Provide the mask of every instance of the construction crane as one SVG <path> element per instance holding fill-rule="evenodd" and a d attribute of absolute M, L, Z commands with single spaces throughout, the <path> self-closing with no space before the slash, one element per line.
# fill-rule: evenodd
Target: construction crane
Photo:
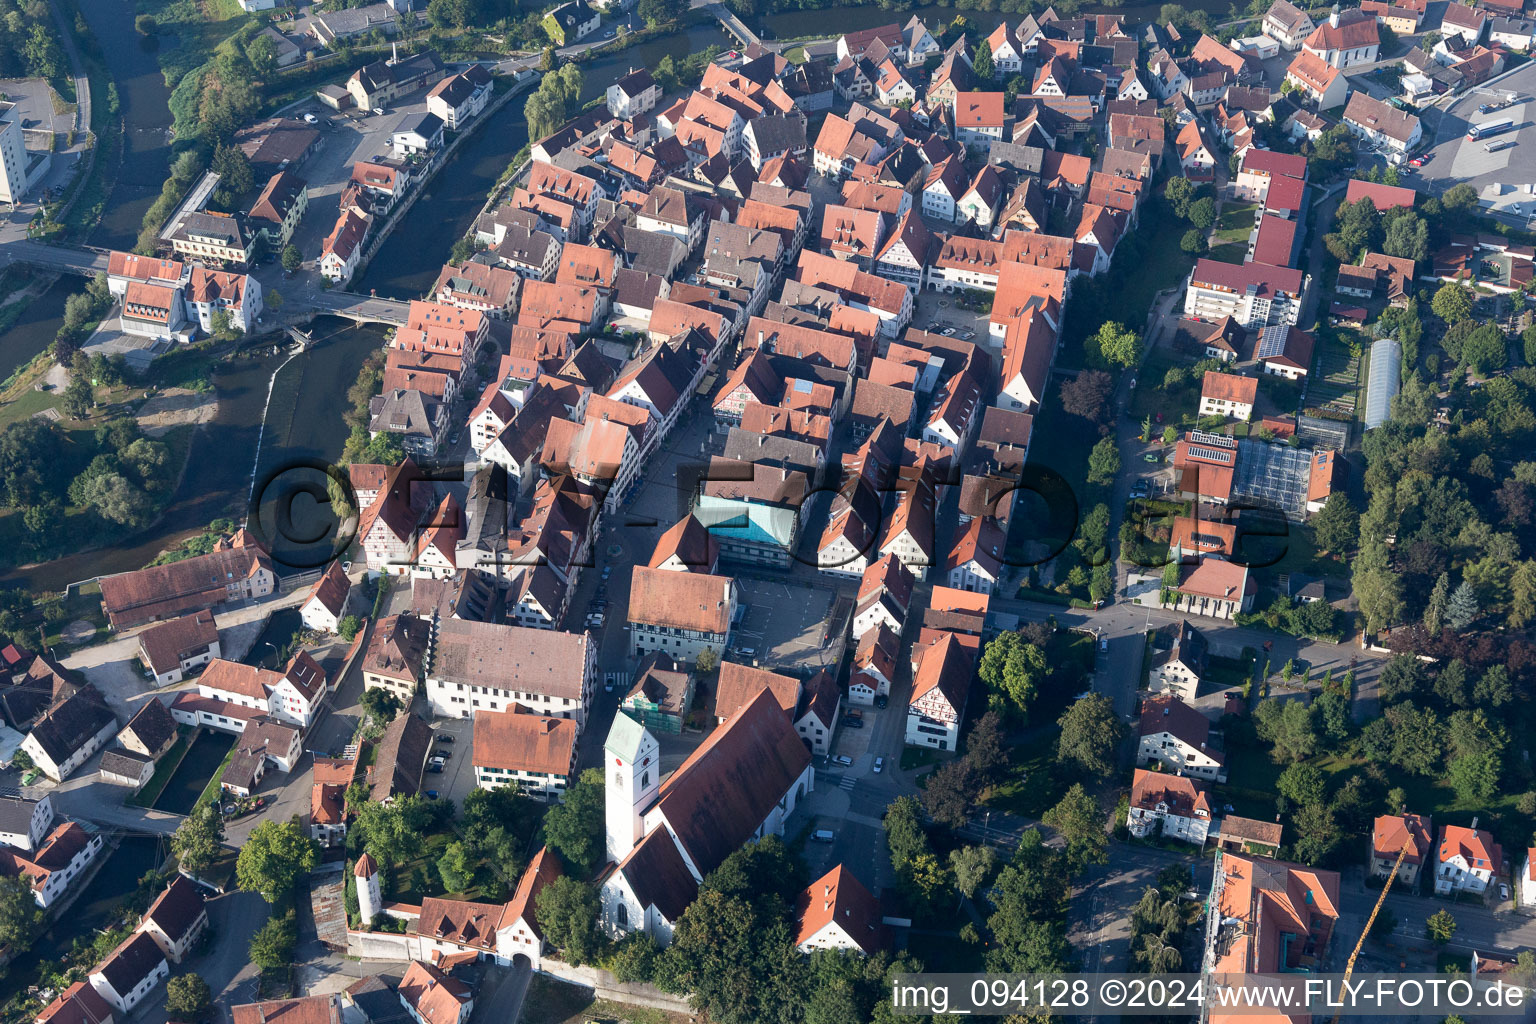
<path fill-rule="evenodd" d="M 1347 984 L 1351 976 L 1358 956 L 1369 933 L 1383 905 L 1402 863 L 1409 851 L 1414 845 L 1413 836 L 1409 833 L 1390 872 L 1361 934 L 1347 961 L 1344 973 L 1344 983 Z M 1339 1024 L 1342 1013 L 1342 1007 L 1334 1016 L 1331 1024 Z"/>

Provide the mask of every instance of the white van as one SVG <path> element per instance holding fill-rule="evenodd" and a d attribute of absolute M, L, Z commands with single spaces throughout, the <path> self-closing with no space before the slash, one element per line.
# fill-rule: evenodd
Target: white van
<path fill-rule="evenodd" d="M 814 831 L 810 839 L 817 842 L 828 843 L 835 841 L 835 833 L 829 830 L 822 829 Z"/>

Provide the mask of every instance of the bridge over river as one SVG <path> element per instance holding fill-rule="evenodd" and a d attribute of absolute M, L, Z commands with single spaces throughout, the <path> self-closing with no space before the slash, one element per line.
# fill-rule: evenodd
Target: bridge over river
<path fill-rule="evenodd" d="M 268 311 L 263 318 L 276 317 L 280 325 L 303 322 L 316 315 L 332 315 L 346 318 L 358 323 L 376 323 L 392 326 L 405 325 L 409 308 L 408 302 L 359 294 L 339 289 L 317 290 L 285 304 L 280 311 Z M 87 277 L 107 270 L 109 251 L 101 248 L 68 246 L 29 240 L 18 239 L 0 244 L 0 267 L 16 263 L 24 263 L 41 269 Z"/>

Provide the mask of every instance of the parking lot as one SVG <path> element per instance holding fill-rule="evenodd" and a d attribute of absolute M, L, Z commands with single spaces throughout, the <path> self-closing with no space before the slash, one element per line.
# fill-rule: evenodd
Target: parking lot
<path fill-rule="evenodd" d="M 823 668 L 836 669 L 842 648 L 843 629 L 829 636 L 829 620 L 837 593 L 828 587 L 787 581 L 738 578 L 740 600 L 748 606 L 732 637 L 734 656 L 740 660 L 754 662 L 763 667 L 807 674 Z M 846 621 L 846 612 L 838 616 Z"/>
<path fill-rule="evenodd" d="M 1437 193 L 1463 182 L 1473 186 L 1489 211 L 1511 223 L 1526 227 L 1536 213 L 1536 193 L 1527 192 L 1524 187 L 1536 181 L 1536 65 L 1529 64 L 1479 90 L 1471 90 L 1447 105 L 1440 114 L 1433 140 L 1423 152 L 1424 162 L 1420 168 L 1401 167 L 1405 185 Z M 1516 129 L 1495 138 L 1514 141 L 1516 145 L 1490 153 L 1486 146 L 1494 139 L 1470 140 L 1465 137 L 1471 125 L 1494 121 L 1507 117 L 1515 121 Z M 1512 92 L 1522 100 L 1497 112 L 1479 114 L 1477 108 Z"/>
<path fill-rule="evenodd" d="M 989 336 L 990 324 L 990 313 L 967 310 L 958 307 L 953 296 L 947 296 L 925 289 L 915 297 L 912 327 L 934 333 L 942 333 L 952 327 L 954 336 L 980 346 L 993 346 Z M 972 336 L 966 337 L 966 331 L 974 332 Z"/>
<path fill-rule="evenodd" d="M 339 112 L 313 100 L 291 109 L 285 116 L 302 120 L 307 113 L 317 118 L 315 126 L 323 136 L 317 151 L 296 170 L 308 182 L 308 207 L 295 233 L 294 243 L 312 260 L 316 258 L 339 213 L 339 196 L 350 181 L 353 163 L 389 156 L 390 138 L 397 124 L 408 115 L 425 111 L 427 90 L 423 89 L 394 102 L 380 115 L 355 109 Z"/>
<path fill-rule="evenodd" d="M 435 718 L 430 720 L 434 730 L 433 756 L 442 755 L 446 758 L 441 771 L 435 771 L 430 762 L 422 783 L 423 790 L 438 793 L 440 798 L 454 799 L 461 807 L 465 796 L 475 788 L 472 749 L 472 720 Z M 453 742 L 447 742 L 439 737 L 452 737 Z"/>

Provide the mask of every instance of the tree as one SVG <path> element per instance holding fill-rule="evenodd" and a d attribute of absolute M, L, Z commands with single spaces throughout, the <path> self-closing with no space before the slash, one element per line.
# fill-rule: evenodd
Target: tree
<path fill-rule="evenodd" d="M 1437 290 L 1431 302 L 1431 307 L 1436 315 L 1450 325 L 1470 317 L 1472 311 L 1473 303 L 1470 293 L 1458 284 L 1448 282 Z"/>
<path fill-rule="evenodd" d="M 565 119 L 565 104 L 563 98 L 542 90 L 531 93 L 525 102 L 524 113 L 530 139 L 542 139 L 559 130 Z M 664 0 L 640 0 L 642 9 L 648 4 L 659 4 Z"/>
<path fill-rule="evenodd" d="M 1497 791 L 1500 771 L 1499 758 L 1489 751 L 1456 758 L 1448 764 L 1448 779 L 1460 799 L 1466 801 L 1486 801 Z"/>
<path fill-rule="evenodd" d="M 65 415 L 74 420 L 83 420 L 88 416 L 94 403 L 94 389 L 87 374 L 77 372 L 72 374 L 69 383 L 62 394 L 62 404 Z"/>
<path fill-rule="evenodd" d="M 1096 799 L 1084 789 L 1081 783 L 1075 783 L 1055 806 L 1046 811 L 1042 818 L 1043 823 L 1058 832 L 1067 841 L 1066 858 L 1074 874 L 1089 864 L 1107 864 L 1107 839 L 1102 812 Z"/>
<path fill-rule="evenodd" d="M 1194 201 L 1196 194 L 1196 186 L 1188 179 L 1181 176 L 1169 178 L 1165 190 L 1164 196 L 1174 214 L 1180 218 L 1186 218 L 1189 206 Z"/>
<path fill-rule="evenodd" d="M 150 501 L 143 491 L 118 473 L 103 473 L 88 478 L 81 489 L 79 504 L 95 511 L 105 519 L 123 525 L 133 526 L 142 523 L 148 516 L 150 509 Z"/>
<path fill-rule="evenodd" d="M 257 74 L 264 76 L 268 74 L 276 67 L 277 59 L 277 52 L 275 44 L 270 36 L 264 34 L 255 36 L 246 47 L 245 52 L 246 59 Z"/>
<path fill-rule="evenodd" d="M 136 32 L 141 35 L 146 36 L 154 35 L 157 30 L 157 24 L 156 20 L 152 15 L 146 14 L 140 14 L 135 19 L 134 23 Z"/>
<path fill-rule="evenodd" d="M 303 264 L 303 255 L 300 249 L 291 243 L 283 248 L 280 259 L 283 269 L 290 273 L 296 272 Z"/>
<path fill-rule="evenodd" d="M 453 841 L 446 846 L 443 854 L 437 862 L 439 875 L 446 890 L 453 893 L 463 893 L 473 884 L 475 876 L 475 859 L 463 841 Z"/>
<path fill-rule="evenodd" d="M 1038 647 L 1025 641 L 1018 632 L 1004 632 L 986 645 L 977 672 L 990 691 L 988 704 L 994 710 L 1026 719 L 1040 682 L 1048 671 L 1043 651 Z"/>
<path fill-rule="evenodd" d="M 1180 237 L 1180 250 L 1188 254 L 1195 255 L 1203 254 L 1206 250 L 1207 246 L 1206 234 L 1202 230 L 1191 228 Z"/>
<path fill-rule="evenodd" d="M 1436 945 L 1444 945 L 1452 939 L 1457 929 L 1457 924 L 1452 914 L 1447 910 L 1441 909 L 1426 919 L 1426 937 L 1430 938 Z"/>
<path fill-rule="evenodd" d="M 1303 863 L 1318 865 L 1328 861 L 1338 846 L 1341 836 L 1333 811 L 1324 804 L 1310 804 L 1302 807 L 1293 817 L 1292 824 L 1297 836 L 1294 846 L 1295 857 Z"/>
<path fill-rule="evenodd" d="M 1196 200 L 1189 205 L 1187 212 L 1187 218 L 1194 227 L 1202 231 L 1209 230 L 1216 221 L 1216 209 L 1214 199 L 1208 195 Z"/>
<path fill-rule="evenodd" d="M 1451 628 L 1460 631 L 1464 630 L 1479 617 L 1479 606 L 1475 591 L 1465 578 L 1452 593 L 1446 611 L 1446 621 Z"/>
<path fill-rule="evenodd" d="M 652 981 L 662 950 L 653 938 L 642 932 L 636 932 L 629 935 L 619 943 L 608 963 L 608 967 L 618 981 L 625 983 L 648 983 Z"/>
<path fill-rule="evenodd" d="M 1099 329 L 1089 343 L 1091 348 L 1095 346 L 1103 360 L 1110 364 L 1129 368 L 1140 362 L 1142 344 L 1141 337 L 1138 333 L 1112 321 L 1106 321 Z"/>
<path fill-rule="evenodd" d="M 1449 602 L 1449 573 L 1441 572 L 1426 603 L 1423 619 L 1424 628 L 1431 637 L 1438 638 L 1444 625 L 1444 618 Z"/>
<path fill-rule="evenodd" d="M 536 898 L 536 913 L 538 921 L 547 941 L 561 949 L 563 958 L 574 966 L 591 960 L 600 945 L 597 926 L 601 910 L 600 901 L 595 887 L 573 876 L 563 874 L 543 887 Z"/>
<path fill-rule="evenodd" d="M 268 903 L 274 903 L 293 889 L 299 879 L 307 874 L 318 860 L 318 853 L 314 842 L 296 823 L 267 820 L 257 825 L 241 848 L 236 866 L 237 882 L 242 890 L 259 892 Z"/>
<path fill-rule="evenodd" d="M 386 725 L 393 720 L 402 708 L 401 702 L 396 695 L 380 687 L 374 686 L 365 689 L 359 701 L 360 705 L 377 724 Z"/>
<path fill-rule="evenodd" d="M 177 828 L 171 839 L 171 848 L 182 868 L 195 875 L 212 865 L 223 853 L 223 822 L 218 806 L 214 803 L 207 803 L 195 809 Z"/>
<path fill-rule="evenodd" d="M 586 769 L 575 784 L 568 789 L 564 801 L 551 807 L 544 820 L 544 837 L 546 844 L 580 875 L 588 875 L 601 863 L 605 853 L 605 800 L 604 779 L 601 769 Z"/>
<path fill-rule="evenodd" d="M 1060 394 L 1063 410 L 1097 425 L 1104 420 L 1107 405 L 1114 392 L 1114 380 L 1109 373 L 1098 370 L 1084 370 L 1074 377 L 1067 378 L 1060 386 Z"/>
<path fill-rule="evenodd" d="M 1323 507 L 1313 520 L 1314 537 L 1318 547 L 1325 551 L 1336 553 L 1344 553 L 1352 549 L 1357 541 L 1359 530 L 1359 513 L 1342 490 L 1330 494 Z"/>
<path fill-rule="evenodd" d="M 167 981 L 166 1009 L 169 1014 L 178 1019 L 192 1022 L 204 1020 L 212 1008 L 212 994 L 210 988 L 200 975 L 192 973 L 178 976 Z"/>
<path fill-rule="evenodd" d="M 764 906 L 740 895 L 724 893 L 710 887 L 707 878 L 696 899 L 688 906 L 676 928 L 672 943 L 663 956 L 663 969 L 678 990 L 692 992 L 693 1005 L 718 1024 L 746 1024 L 796 1018 L 804 994 L 799 982 L 804 972 L 786 918 L 788 913 L 781 900 L 768 900 Z"/>
<path fill-rule="evenodd" d="M 974 770 L 967 759 L 962 758 L 947 762 L 930 776 L 922 793 L 922 802 L 925 810 L 935 821 L 956 830 L 965 824 L 971 806 L 980 791 Z"/>
<path fill-rule="evenodd" d="M 971 845 L 952 850 L 950 856 L 950 869 L 957 891 L 967 899 L 974 899 L 986 884 L 994 869 L 996 858 L 992 848 L 985 845 Z"/>
<path fill-rule="evenodd" d="M 1088 482 L 1098 484 L 1107 484 L 1113 481 L 1121 466 L 1120 455 L 1113 435 L 1099 439 L 1090 452 L 1088 463 Z"/>
<path fill-rule="evenodd" d="M 1504 333 L 1494 324 L 1483 324 L 1471 332 L 1463 343 L 1460 359 L 1475 373 L 1484 376 L 1506 365 L 1508 357 L 1507 342 Z"/>
<path fill-rule="evenodd" d="M 338 622 L 337 629 L 338 636 L 345 642 L 350 643 L 361 629 L 362 623 L 359 617 L 355 615 L 346 615 Z"/>
<path fill-rule="evenodd" d="M 636 8 L 637 12 L 647 23 L 647 27 L 652 28 L 677 21 L 687 11 L 687 0 L 641 0 Z"/>
<path fill-rule="evenodd" d="M 1288 765 L 1277 780 L 1276 787 L 1280 793 L 1295 804 L 1301 806 L 1322 804 L 1326 796 L 1326 781 L 1320 769 L 1309 763 L 1301 762 Z"/>
<path fill-rule="evenodd" d="M 903 871 L 922 853 L 928 851 L 928 841 L 922 827 L 918 801 L 910 795 L 904 795 L 893 801 L 889 806 L 883 820 L 883 826 L 893 867 L 899 872 Z"/>
<path fill-rule="evenodd" d="M 1111 701 L 1103 694 L 1093 693 L 1072 703 L 1059 719 L 1058 761 L 1066 766 L 1080 770 L 1091 777 L 1104 778 L 1113 773 L 1117 765 L 1118 747 L 1124 735 L 1124 727 L 1116 715 Z"/>
<path fill-rule="evenodd" d="M 24 877 L 19 876 L 0 878 L 0 945 L 19 953 L 29 949 L 41 932 L 44 921 L 43 911 L 36 903 L 30 884 Z"/>
<path fill-rule="evenodd" d="M 1412 213 L 1396 218 L 1387 225 L 1382 249 L 1387 255 L 1421 262 L 1428 257 L 1428 226 L 1425 221 Z"/>
<path fill-rule="evenodd" d="M 975 772 L 979 783 L 984 786 L 996 782 L 1007 769 L 1008 755 L 1001 727 L 1001 716 L 995 711 L 987 711 L 972 727 L 966 739 L 966 758 Z"/>
<path fill-rule="evenodd" d="M 228 192 L 231 196 L 239 197 L 253 189 L 256 183 L 254 171 L 244 151 L 238 147 L 220 144 L 215 149 L 210 168 L 220 175 L 219 188 Z"/>
<path fill-rule="evenodd" d="M 972 67 L 976 77 L 982 82 L 991 81 L 995 76 L 995 71 L 991 47 L 988 40 L 984 39 L 975 48 Z"/>
<path fill-rule="evenodd" d="M 279 970 L 288 967 L 292 962 L 298 938 L 295 912 L 291 909 L 280 916 L 269 918 L 267 922 L 253 934 L 249 946 L 249 957 L 252 963 L 265 970 Z"/>
<path fill-rule="evenodd" d="M 1317 740 L 1311 709 L 1301 700 L 1282 701 L 1277 698 L 1268 698 L 1258 704 L 1254 712 L 1255 727 L 1259 738 L 1271 744 L 1273 757 L 1277 762 L 1300 761 L 1312 755 L 1316 750 Z"/>
<path fill-rule="evenodd" d="M 1003 972 L 1054 971 L 1065 969 L 1069 952 L 1059 929 L 1050 923 L 1063 913 L 1070 887 L 1061 854 L 1044 845 L 1039 831 L 1027 828 L 1011 859 L 999 874 L 995 883 L 995 911 L 986 921 L 995 941 L 985 957 L 987 970 Z"/>

